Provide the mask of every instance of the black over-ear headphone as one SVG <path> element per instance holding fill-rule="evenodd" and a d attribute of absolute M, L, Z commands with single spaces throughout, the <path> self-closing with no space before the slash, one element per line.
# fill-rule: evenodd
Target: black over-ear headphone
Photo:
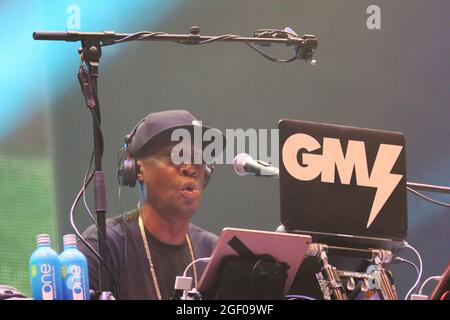
<path fill-rule="evenodd" d="M 137 167 L 136 160 L 129 150 L 131 144 L 139 126 L 147 119 L 145 118 L 140 121 L 137 124 L 129 134 L 124 137 L 125 146 L 118 153 L 122 152 L 122 156 L 119 156 L 118 165 L 118 182 L 120 186 L 124 186 L 133 187 L 136 185 L 137 177 Z M 204 190 L 209 182 L 214 170 L 214 165 L 205 165 L 205 172 L 203 188 Z"/>

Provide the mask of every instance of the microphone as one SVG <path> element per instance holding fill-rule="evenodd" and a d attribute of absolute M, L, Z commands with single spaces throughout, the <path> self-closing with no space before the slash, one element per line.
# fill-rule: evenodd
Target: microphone
<path fill-rule="evenodd" d="M 233 161 L 235 174 L 242 176 L 249 174 L 257 176 L 274 177 L 279 177 L 279 168 L 273 167 L 269 164 L 265 162 L 259 160 L 255 160 L 249 155 L 245 153 L 241 153 L 235 157 Z"/>

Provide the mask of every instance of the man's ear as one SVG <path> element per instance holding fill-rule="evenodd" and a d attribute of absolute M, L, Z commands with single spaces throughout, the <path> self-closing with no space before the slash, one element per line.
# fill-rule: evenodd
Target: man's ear
<path fill-rule="evenodd" d="M 143 164 L 141 160 L 137 160 L 136 163 L 136 175 L 138 182 L 143 182 L 144 177 L 143 168 Z"/>

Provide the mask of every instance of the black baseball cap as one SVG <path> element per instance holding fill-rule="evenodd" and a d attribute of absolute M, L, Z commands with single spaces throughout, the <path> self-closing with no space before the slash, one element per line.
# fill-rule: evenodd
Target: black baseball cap
<path fill-rule="evenodd" d="M 138 157 L 143 149 L 164 136 L 164 138 L 174 130 L 180 128 L 185 128 L 192 132 L 196 126 L 201 127 L 202 131 L 202 135 L 207 130 L 216 130 L 222 139 L 224 149 L 226 145 L 226 138 L 220 130 L 203 125 L 201 121 L 196 118 L 189 112 L 185 110 L 168 110 L 159 112 L 151 113 L 139 122 L 130 134 L 125 137 L 125 142 L 129 144 L 129 153 L 134 158 Z"/>

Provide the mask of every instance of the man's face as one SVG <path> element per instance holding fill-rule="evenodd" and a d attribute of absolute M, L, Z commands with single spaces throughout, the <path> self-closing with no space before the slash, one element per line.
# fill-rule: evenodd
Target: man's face
<path fill-rule="evenodd" d="M 172 161 L 171 155 L 172 150 L 176 143 L 172 142 L 165 142 L 157 144 L 147 156 L 137 161 L 138 167 L 138 180 L 146 186 L 147 192 L 147 202 L 157 210 L 161 215 L 190 219 L 199 206 L 203 188 L 205 169 L 203 164 L 185 164 L 175 165 Z M 194 146 L 192 146 L 192 153 L 194 153 Z"/>

